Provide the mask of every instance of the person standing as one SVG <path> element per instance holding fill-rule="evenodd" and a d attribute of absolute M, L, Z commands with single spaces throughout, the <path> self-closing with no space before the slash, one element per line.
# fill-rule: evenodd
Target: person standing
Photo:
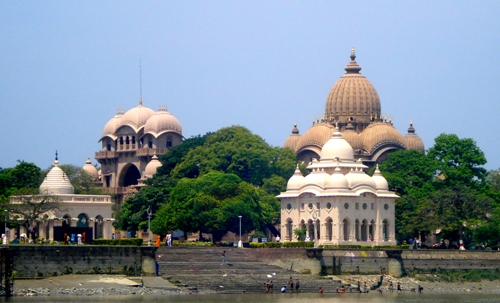
<path fill-rule="evenodd" d="M 294 282 L 292 277 L 291 276 L 288 283 L 289 285 L 290 291 L 292 294 L 294 286 Z"/>
<path fill-rule="evenodd" d="M 220 265 L 225 265 L 226 261 L 226 254 L 225 256 L 226 252 L 225 250 L 221 253 L 222 259 L 222 264 Z"/>
<path fill-rule="evenodd" d="M 158 234 L 156 241 L 156 243 L 155 243 L 158 248 L 161 244 L 160 236 Z"/>
<path fill-rule="evenodd" d="M 300 284 L 299 279 L 296 279 L 295 285 L 296 293 L 299 293 Z"/>
<path fill-rule="evenodd" d="M 275 239 L 277 241 L 275 242 L 280 242 L 280 238 L 279 234 L 278 234 Z"/>

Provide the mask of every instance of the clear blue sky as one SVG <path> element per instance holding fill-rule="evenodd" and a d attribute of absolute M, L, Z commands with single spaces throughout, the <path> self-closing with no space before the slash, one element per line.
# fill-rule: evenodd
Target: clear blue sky
<path fill-rule="evenodd" d="M 0 5 L 0 131 L 0 167 L 14 167 L 18 159 L 34 163 L 43 169 L 50 166 L 57 148 L 61 163 L 82 166 L 89 154 L 92 159 L 101 146 L 98 141 L 107 122 L 119 108 L 127 110 L 137 106 L 139 98 L 139 61 L 142 60 L 143 104 L 156 111 L 159 105 L 167 105 L 169 110 L 182 123 L 184 136 L 189 137 L 237 124 L 245 126 L 272 145 L 281 146 L 297 122 L 302 135 L 311 125 L 312 118 L 323 114 L 326 98 L 332 86 L 344 72 L 352 46 L 356 48 L 357 61 L 363 68 L 361 72 L 373 83 L 380 97 L 383 113 L 392 117 L 398 130 L 405 135 L 410 120 L 428 148 L 440 133 L 454 133 L 463 138 L 473 138 L 486 155 L 489 169 L 500 168 L 498 117 L 500 112 L 499 58 L 500 50 L 500 1 L 19 1 L 2 1 Z"/>

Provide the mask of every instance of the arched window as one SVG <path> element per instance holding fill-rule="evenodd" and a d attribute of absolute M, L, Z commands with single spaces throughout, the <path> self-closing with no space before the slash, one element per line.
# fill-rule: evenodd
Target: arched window
<path fill-rule="evenodd" d="M 369 239 L 372 241 L 374 241 L 376 237 L 376 225 L 374 220 L 371 220 L 371 221 L 369 225 Z"/>
<path fill-rule="evenodd" d="M 333 237 L 333 220 L 331 218 L 327 218 L 325 225 L 326 225 L 326 238 L 328 241 L 332 241 Z"/>
<path fill-rule="evenodd" d="M 383 239 L 384 241 L 388 241 L 389 239 L 389 225 L 388 220 L 384 219 L 386 220 L 383 220 Z"/>
<path fill-rule="evenodd" d="M 362 222 L 361 231 L 361 240 L 363 241 L 367 241 L 368 239 L 368 222 L 365 218 Z"/>
<path fill-rule="evenodd" d="M 285 240 L 290 241 L 292 241 L 293 237 L 293 220 L 291 219 L 287 219 L 286 224 L 286 229 Z"/>
<path fill-rule="evenodd" d="M 62 227 L 65 228 L 70 227 L 71 221 L 71 217 L 67 214 L 63 216 Z"/>
<path fill-rule="evenodd" d="M 360 223 L 358 219 L 356 219 L 355 224 L 355 237 L 356 241 L 360 241 Z"/>
<path fill-rule="evenodd" d="M 349 221 L 347 218 L 343 220 L 343 237 L 344 241 L 349 241 L 350 237 L 350 226 Z"/>
<path fill-rule="evenodd" d="M 166 147 L 168 148 L 172 147 L 172 136 L 168 136 L 166 139 Z"/>
<path fill-rule="evenodd" d="M 78 216 L 77 227 L 88 227 L 89 221 L 89 219 L 87 215 L 83 213 L 80 213 Z"/>

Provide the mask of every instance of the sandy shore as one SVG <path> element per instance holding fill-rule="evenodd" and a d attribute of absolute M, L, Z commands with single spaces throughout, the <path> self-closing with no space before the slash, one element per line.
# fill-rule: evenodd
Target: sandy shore
<path fill-rule="evenodd" d="M 457 293 L 461 292 L 466 293 L 500 293 L 500 283 L 497 281 L 488 281 L 486 280 L 479 282 L 423 282 L 416 279 L 407 277 L 401 278 L 396 278 L 389 276 L 385 276 L 381 287 L 380 288 L 382 292 L 390 292 L 390 284 L 392 281 L 394 292 L 397 292 L 397 284 L 400 283 L 402 292 L 411 292 L 413 290 L 417 291 L 419 286 L 423 287 L 423 292 L 442 293 Z M 362 288 L 366 282 L 367 288 L 371 285 L 376 285 L 380 279 L 380 275 L 375 275 L 371 276 L 367 275 L 347 275 L 345 276 L 336 276 L 339 278 L 345 283 L 357 287 L 357 283 L 359 280 Z"/>
<path fill-rule="evenodd" d="M 186 288 L 179 288 L 160 277 L 129 277 L 118 275 L 67 275 L 51 278 L 31 280 L 16 280 L 14 284 L 14 289 L 15 295 L 27 296 L 80 295 L 162 295 L 184 293 L 192 293 Z M 476 283 L 467 282 L 461 283 L 433 282 L 422 282 L 412 278 L 394 278 L 390 276 L 385 276 L 380 290 L 383 292 L 390 292 L 390 283 L 392 282 L 395 294 L 397 291 L 397 283 L 399 282 L 401 286 L 402 292 L 410 292 L 414 289 L 417 290 L 419 285 L 423 287 L 423 292 L 428 293 L 475 293 L 500 294 L 500 283 L 497 281 L 484 281 Z M 366 284 L 368 288 L 377 284 L 381 276 L 357 275 L 349 275 L 347 276 L 336 276 L 347 286 L 357 287 L 358 280 L 362 288 Z M 378 290 L 371 290 L 372 293 Z"/>

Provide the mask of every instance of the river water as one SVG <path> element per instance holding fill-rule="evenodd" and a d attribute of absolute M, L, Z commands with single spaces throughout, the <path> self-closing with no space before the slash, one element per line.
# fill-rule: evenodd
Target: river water
<path fill-rule="evenodd" d="M 164 302 L 175 303 L 193 303 L 198 302 L 217 303 L 221 302 L 226 303 L 234 302 L 249 303 L 273 303 L 277 302 L 290 303 L 306 302 L 323 303 L 358 303 L 362 302 L 379 303 L 416 303 L 421 302 L 444 303 L 479 303 L 500 302 L 500 294 L 469 294 L 459 293 L 455 294 L 425 293 L 421 294 L 409 293 L 400 294 L 394 293 L 386 293 L 380 294 L 376 293 L 362 294 L 288 294 L 261 294 L 215 295 L 185 295 L 149 296 L 133 295 L 107 296 L 65 296 L 13 297 L 9 299 L 3 298 L 0 302 L 21 302 L 25 303 L 50 302 L 73 302 L 77 303 L 100 302 L 106 302 L 135 303 L 139 302 L 150 303 Z"/>

